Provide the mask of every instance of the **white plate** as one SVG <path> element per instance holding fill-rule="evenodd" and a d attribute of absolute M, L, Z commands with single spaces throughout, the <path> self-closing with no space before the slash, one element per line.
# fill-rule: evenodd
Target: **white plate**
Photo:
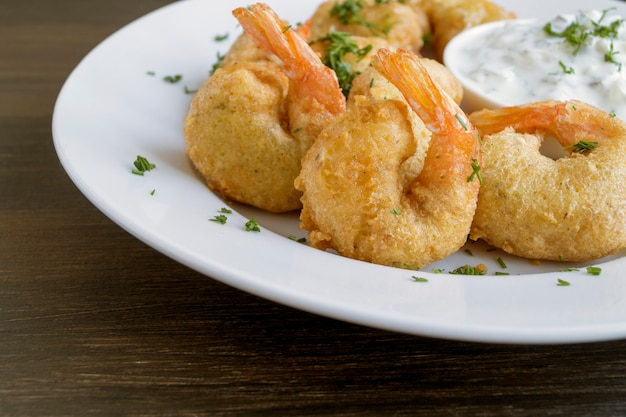
<path fill-rule="evenodd" d="M 601 276 L 588 275 L 584 268 L 576 272 L 558 272 L 567 265 L 555 263 L 538 264 L 487 251 L 479 244 L 470 244 L 474 257 L 462 251 L 445 260 L 417 272 L 374 265 L 323 252 L 288 239 L 288 235 L 305 236 L 297 227 L 297 215 L 271 215 L 237 205 L 224 226 L 210 221 L 225 204 L 207 188 L 187 160 L 182 133 L 183 120 L 192 96 L 183 89 L 197 89 L 206 78 L 219 53 L 225 52 L 240 30 L 230 12 L 235 6 L 250 4 L 242 0 L 223 2 L 189 0 L 171 4 L 132 23 L 112 35 L 90 53 L 71 74 L 58 97 L 53 118 L 53 137 L 60 161 L 79 189 L 106 215 L 141 240 L 175 260 L 234 287 L 303 310 L 359 324 L 411 334 L 471 341 L 515 343 L 572 343 L 626 338 L 626 278 L 622 276 L 626 261 L 620 256 L 594 263 L 602 268 Z M 498 1 L 523 17 L 552 17 L 559 13 L 589 6 L 588 0 L 577 0 L 564 3 L 559 0 Z M 312 14 L 317 2 L 267 1 L 283 17 L 298 23 Z M 467 276 L 431 273 L 433 267 L 449 271 L 466 264 L 475 265 L 482 262 L 489 266 L 489 276 Z M 131 174 L 132 162 L 141 154 L 158 166 L 142 177 Z M 263 227 L 260 233 L 244 231 L 245 220 L 252 215 Z M 622 3 L 596 0 L 594 8 L 617 7 L 625 17 L 626 8 Z M 181 74 L 184 80 L 174 85 L 163 82 L 163 76 Z M 230 34 L 228 41 L 215 42 L 215 35 Z M 495 260 L 501 255 L 509 268 L 502 269 Z M 494 271 L 509 271 L 510 276 L 494 276 Z M 557 286 L 558 279 L 568 280 L 571 286 Z M 414 282 L 413 276 L 428 278 L 428 282 Z"/>

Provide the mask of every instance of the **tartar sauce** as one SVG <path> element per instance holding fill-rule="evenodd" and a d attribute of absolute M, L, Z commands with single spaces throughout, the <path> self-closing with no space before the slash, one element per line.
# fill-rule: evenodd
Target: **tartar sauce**
<path fill-rule="evenodd" d="M 584 101 L 626 120 L 626 64 L 626 35 L 623 20 L 612 8 L 604 11 L 594 10 L 579 11 L 575 14 L 560 15 L 550 21 L 507 21 L 493 31 L 483 31 L 473 39 L 471 45 L 466 42 L 459 52 L 463 54 L 464 67 L 457 69 L 480 86 L 483 92 L 497 102 L 507 105 L 515 105 L 550 99 L 562 100 L 573 99 Z"/>

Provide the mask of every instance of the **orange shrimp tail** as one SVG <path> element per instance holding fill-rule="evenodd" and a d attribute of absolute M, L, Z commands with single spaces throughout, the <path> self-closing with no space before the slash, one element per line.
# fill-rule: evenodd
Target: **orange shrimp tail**
<path fill-rule="evenodd" d="M 300 88 L 306 90 L 306 94 L 315 98 L 318 102 L 323 103 L 327 110 L 334 114 L 339 114 L 345 110 L 345 102 L 335 73 L 323 64 L 320 58 L 306 41 L 310 28 L 306 25 L 301 28 L 293 29 L 282 21 L 278 15 L 268 6 L 262 3 L 258 3 L 248 7 L 241 7 L 233 10 L 233 14 L 240 23 L 245 31 L 254 41 L 258 47 L 271 57 L 275 57 L 279 62 L 281 69 L 290 80 L 294 81 L 294 88 Z M 315 86 L 311 87 L 314 82 Z"/>
<path fill-rule="evenodd" d="M 544 131 L 554 125 L 555 121 L 558 120 L 560 115 L 564 113 L 564 109 L 561 102 L 553 101 L 547 101 L 538 106 L 538 103 L 516 106 L 506 107 L 495 110 L 482 110 L 471 113 L 468 117 L 472 123 L 483 135 L 487 135 L 499 132 L 509 127 L 513 128 L 515 131 L 534 134 L 540 131 Z"/>
<path fill-rule="evenodd" d="M 450 168 L 443 165 L 444 161 L 436 161 L 438 154 L 443 153 L 456 158 L 459 164 L 464 164 L 473 159 L 480 164 L 482 159 L 480 142 L 478 133 L 471 124 L 464 113 L 454 101 L 430 76 L 426 68 L 415 54 L 401 49 L 391 52 L 385 49 L 380 49 L 372 59 L 372 63 L 376 70 L 398 88 L 417 115 L 433 133 L 431 148 L 436 150 L 427 154 L 427 162 L 431 169 L 440 165 L 440 170 L 446 170 Z"/>
<path fill-rule="evenodd" d="M 399 49 L 394 53 L 386 49 L 380 49 L 372 58 L 373 67 L 398 88 L 414 111 L 427 125 L 430 130 L 437 133 L 449 130 L 448 124 L 449 120 L 444 114 L 451 112 L 447 109 L 457 107 L 456 103 L 448 96 L 430 76 L 425 68 L 416 55 L 405 50 Z"/>
<path fill-rule="evenodd" d="M 483 110 L 472 113 L 469 118 L 482 134 L 487 135 L 499 132 L 509 127 L 518 132 L 545 135 L 549 135 L 557 139 L 564 147 L 568 147 L 582 140 L 602 141 L 607 138 L 617 137 L 623 135 L 625 125 L 621 123 L 615 123 L 615 117 L 604 111 L 594 106 L 577 100 L 561 101 L 548 100 L 539 102 L 493 110 Z"/>

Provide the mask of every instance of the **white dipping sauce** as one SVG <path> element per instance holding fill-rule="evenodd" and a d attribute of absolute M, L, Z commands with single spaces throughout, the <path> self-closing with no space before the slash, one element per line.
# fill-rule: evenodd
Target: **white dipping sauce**
<path fill-rule="evenodd" d="M 454 48 L 453 71 L 478 85 L 478 90 L 492 101 L 504 105 L 515 105 L 550 99 L 562 100 L 573 99 L 584 101 L 626 120 L 626 66 L 621 63 L 626 61 L 626 32 L 622 18 L 611 11 L 588 10 L 569 15 L 561 15 L 550 21 L 507 21 L 494 25 L 488 30 L 478 30 Z M 588 34 L 579 46 L 571 44 L 564 35 L 574 27 Z M 612 33 L 603 35 L 593 31 L 598 27 L 605 29 L 615 28 Z M 543 29 L 549 22 L 552 34 Z"/>

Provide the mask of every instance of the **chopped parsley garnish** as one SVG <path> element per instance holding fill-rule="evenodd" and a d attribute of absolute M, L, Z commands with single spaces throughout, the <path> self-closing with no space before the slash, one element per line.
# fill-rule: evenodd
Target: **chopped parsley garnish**
<path fill-rule="evenodd" d="M 219 52 L 217 52 L 217 59 L 216 63 L 214 63 L 210 71 L 209 72 L 209 76 L 212 76 L 216 70 L 220 68 L 225 57 L 225 55 L 223 55 Z"/>
<path fill-rule="evenodd" d="M 225 225 L 228 219 L 226 215 L 222 214 L 219 215 L 216 215 L 212 218 L 208 220 L 214 222 L 215 222 L 223 225 L 224 223 Z"/>
<path fill-rule="evenodd" d="M 165 82 L 173 84 L 178 82 L 182 80 L 182 75 L 178 74 L 172 76 L 170 75 L 163 77 L 163 79 Z"/>
<path fill-rule="evenodd" d="M 229 33 L 226 33 L 222 35 L 216 35 L 214 38 L 215 41 L 217 42 L 221 42 L 227 40 L 229 36 Z"/>
<path fill-rule="evenodd" d="M 227 218 L 226 214 L 232 214 L 232 210 L 229 209 L 225 207 L 223 207 L 217 212 L 222 214 L 216 215 L 211 219 L 209 219 L 210 221 L 218 223 L 222 225 L 226 223 L 228 218 Z"/>
<path fill-rule="evenodd" d="M 476 158 L 473 158 L 472 161 L 471 166 L 473 170 L 473 171 L 467 179 L 467 183 L 473 181 L 476 177 L 479 181 L 479 183 L 482 183 L 483 179 L 482 174 L 480 171 L 481 167 Z"/>
<path fill-rule="evenodd" d="M 353 24 L 362 25 L 366 27 L 372 35 L 377 36 L 384 35 L 388 35 L 393 25 L 389 23 L 382 27 L 373 22 L 369 21 L 363 16 L 362 11 L 364 4 L 363 0 L 346 0 L 341 3 L 336 2 L 330 11 L 330 17 L 336 17 L 342 24 Z M 381 4 L 381 2 L 377 2 L 377 4 Z"/>
<path fill-rule="evenodd" d="M 557 279 L 557 286 L 569 286 L 570 284 L 571 283 L 562 279 Z"/>
<path fill-rule="evenodd" d="M 459 122 L 465 131 L 468 131 L 468 127 L 466 123 L 463 119 L 461 115 L 458 112 L 455 116 L 456 118 Z"/>
<path fill-rule="evenodd" d="M 352 70 L 352 65 L 343 59 L 348 54 L 352 54 L 356 56 L 358 60 L 362 59 L 372 50 L 373 46 L 368 45 L 360 49 L 355 41 L 352 38 L 352 34 L 344 32 L 329 32 L 327 35 L 317 40 L 317 42 L 330 42 L 325 50 L 324 64 L 333 70 L 336 74 L 342 93 L 347 97 L 352 86 L 353 81 L 358 72 Z"/>
<path fill-rule="evenodd" d="M 145 157 L 139 155 L 138 154 L 136 159 L 133 163 L 134 167 L 131 172 L 134 174 L 143 176 L 146 171 L 150 171 L 155 168 L 157 168 L 155 164 L 149 162 Z"/>
<path fill-rule="evenodd" d="M 396 208 L 392 209 L 392 213 L 395 215 L 401 215 L 402 213 L 402 211 L 398 209 L 394 209 Z"/>
<path fill-rule="evenodd" d="M 259 232 L 261 231 L 259 225 L 255 219 L 254 218 L 250 218 L 246 223 L 245 226 L 245 230 L 251 232 Z"/>
<path fill-rule="evenodd" d="M 602 22 L 612 8 L 604 10 L 600 19 L 596 22 L 592 22 L 593 29 L 588 28 L 577 20 L 571 23 L 562 31 L 555 31 L 552 26 L 551 22 L 547 23 L 543 29 L 545 33 L 551 36 L 560 37 L 574 48 L 573 54 L 577 55 L 589 37 L 596 36 L 596 37 L 613 39 L 617 37 L 619 29 L 623 22 L 622 19 L 616 20 L 607 25 L 603 25 Z"/>
<path fill-rule="evenodd" d="M 613 63 L 613 64 L 617 65 L 618 69 L 618 72 L 620 72 L 623 64 L 615 59 L 615 55 L 619 54 L 619 51 L 615 51 L 613 42 L 612 41 L 610 45 L 610 49 L 605 55 L 605 62 Z"/>
<path fill-rule="evenodd" d="M 572 67 L 568 67 L 561 61 L 559 61 L 559 65 L 560 65 L 563 71 L 563 73 L 570 75 L 575 73 L 574 68 Z"/>
<path fill-rule="evenodd" d="M 487 267 L 483 264 L 479 264 L 475 267 L 469 265 L 465 265 L 455 269 L 449 273 L 451 274 L 460 275 L 485 275 L 487 272 Z"/>
<path fill-rule="evenodd" d="M 414 276 L 412 276 L 413 281 L 416 282 L 428 282 L 428 279 L 426 278 Z"/>
<path fill-rule="evenodd" d="M 598 142 L 592 141 L 585 141 L 581 140 L 575 144 L 567 147 L 564 149 L 571 149 L 572 152 L 577 153 L 581 153 L 585 154 L 589 153 L 592 149 L 596 148 L 598 144 Z"/>
<path fill-rule="evenodd" d="M 508 268 L 507 267 L 506 263 L 504 261 L 501 257 L 498 257 L 497 260 L 498 264 L 504 269 Z"/>
<path fill-rule="evenodd" d="M 601 271 L 601 268 L 599 267 L 595 267 L 591 266 L 586 268 L 588 274 L 595 275 L 595 276 L 600 275 Z"/>
<path fill-rule="evenodd" d="M 289 239 L 299 243 L 306 243 L 307 239 L 305 237 L 299 238 L 293 235 L 289 235 L 288 237 Z"/>

